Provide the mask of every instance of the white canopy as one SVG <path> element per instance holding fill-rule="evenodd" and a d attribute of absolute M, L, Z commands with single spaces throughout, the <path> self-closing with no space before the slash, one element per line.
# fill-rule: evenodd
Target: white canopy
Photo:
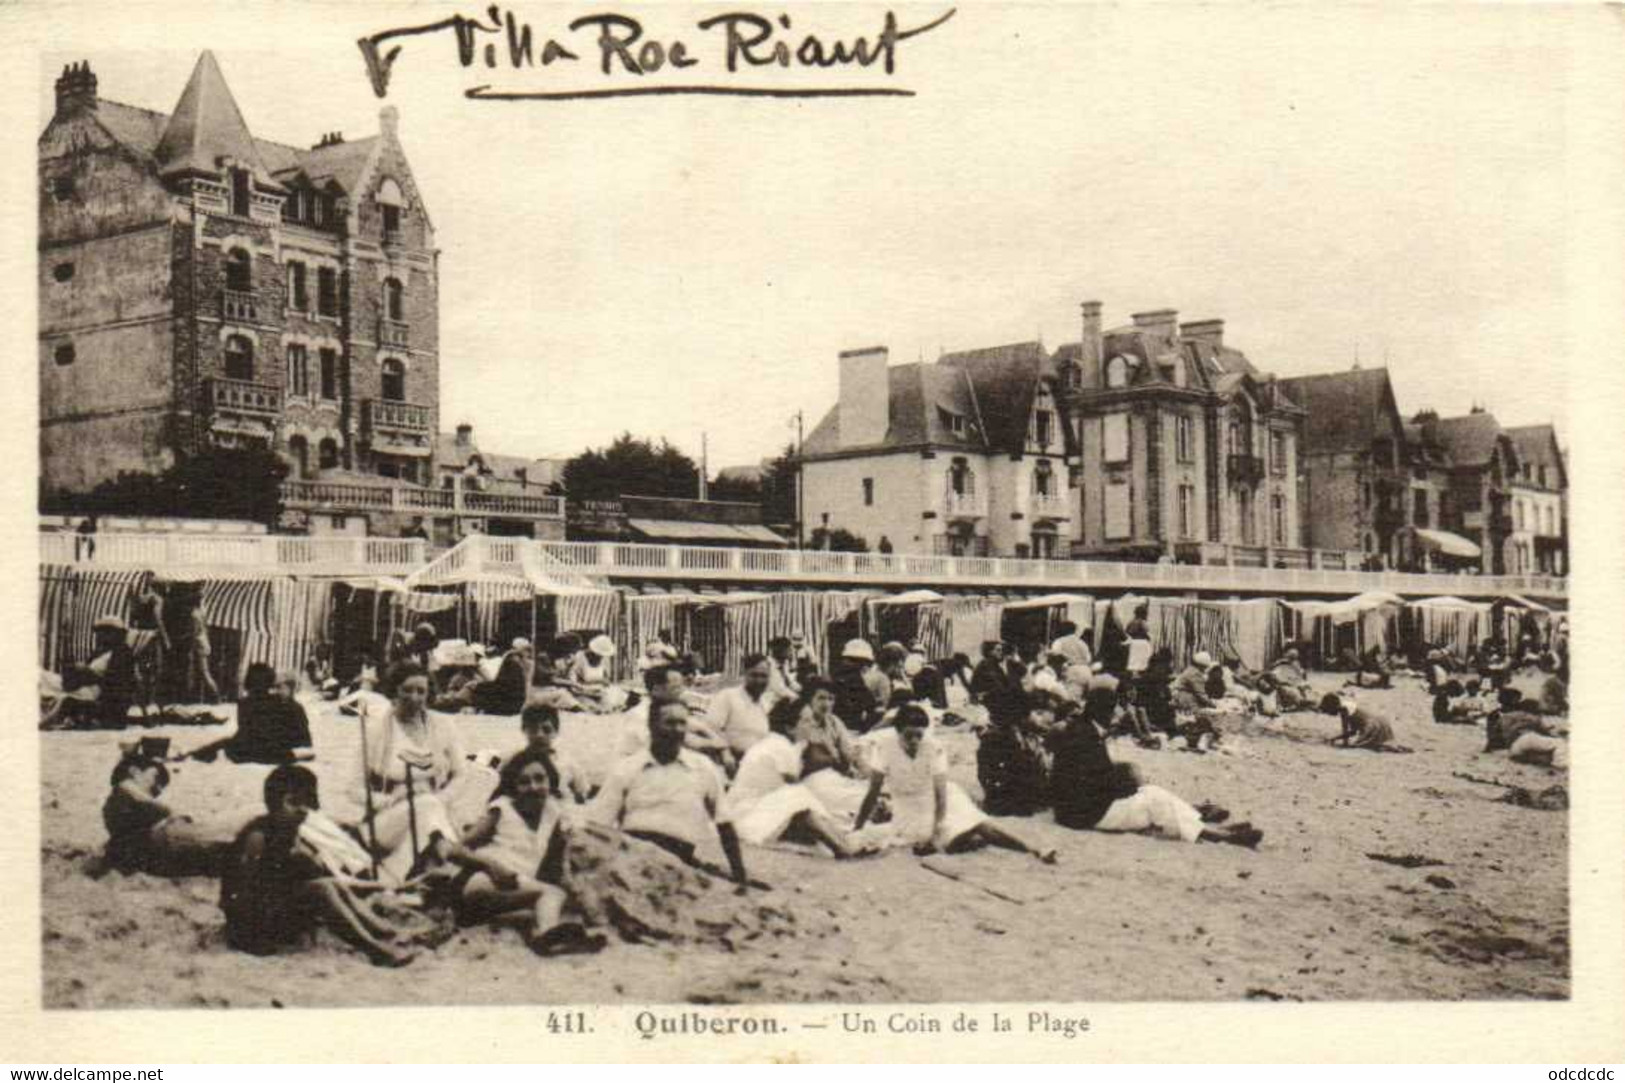
<path fill-rule="evenodd" d="M 1415 536 L 1422 547 L 1448 556 L 1467 559 L 1478 559 L 1482 554 L 1482 550 L 1477 544 L 1456 534 L 1446 531 L 1413 527 Z"/>

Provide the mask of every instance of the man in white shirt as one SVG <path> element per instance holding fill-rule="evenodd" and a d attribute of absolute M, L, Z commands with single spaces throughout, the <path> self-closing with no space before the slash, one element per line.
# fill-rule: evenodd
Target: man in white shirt
<path fill-rule="evenodd" d="M 688 719 L 687 709 L 680 701 L 652 704 L 649 723 L 650 747 L 624 758 L 612 768 L 590 810 L 594 819 L 663 848 L 688 863 L 695 863 L 696 849 L 715 835 L 720 841 L 739 894 L 746 893 L 748 880 L 737 835 L 731 823 L 718 823 L 716 819 L 723 800 L 723 785 L 718 771 L 704 756 L 684 748 Z"/>
<path fill-rule="evenodd" d="M 1077 627 L 1072 621 L 1061 622 L 1057 629 L 1058 636 L 1050 646 L 1050 653 L 1065 655 L 1068 665 L 1078 664 L 1087 667 L 1093 662 L 1092 652 L 1087 642 L 1079 635 Z"/>
<path fill-rule="evenodd" d="M 713 697 L 705 713 L 710 727 L 725 742 L 736 760 L 770 732 L 768 717 L 775 698 L 769 689 L 772 671 L 771 663 L 763 654 L 753 653 L 743 658 L 744 678 L 742 685 L 724 690 Z"/>

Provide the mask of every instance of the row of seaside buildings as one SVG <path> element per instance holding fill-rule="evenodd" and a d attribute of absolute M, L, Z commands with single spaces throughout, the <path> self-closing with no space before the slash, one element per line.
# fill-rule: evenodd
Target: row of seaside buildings
<path fill-rule="evenodd" d="M 289 461 L 283 528 L 317 533 L 428 534 L 443 543 L 469 532 L 616 537 L 748 546 L 785 544 L 798 524 L 769 531 L 746 506 L 649 500 L 567 508 L 559 494 L 560 461 L 482 452 L 467 424 L 445 433 L 440 409 L 439 262 L 431 220 L 399 141 L 394 108 L 382 110 L 378 134 L 353 141 L 333 132 L 306 149 L 253 137 L 212 54 L 204 53 L 169 114 L 102 99 L 89 64 L 70 65 L 56 82 L 56 108 L 39 141 L 40 448 L 45 492 L 84 492 L 122 472 L 153 473 L 207 446 L 267 444 Z M 1262 372 L 1225 340 L 1222 320 L 1181 323 L 1172 309 L 1134 314 L 1126 325 L 1106 328 L 1100 302 L 1083 303 L 1080 339 L 1051 351 L 1036 342 L 946 354 L 933 363 L 892 365 L 883 347 L 841 353 L 838 401 L 808 435 L 801 453 L 801 532 L 841 528 L 892 552 L 1300 565 L 1322 550 L 1359 565 L 1409 569 L 1470 566 L 1489 573 L 1566 573 L 1565 457 L 1551 425 L 1503 429 L 1487 411 L 1456 418 L 1401 414 L 1386 370 L 1362 369 L 1284 380 Z"/>

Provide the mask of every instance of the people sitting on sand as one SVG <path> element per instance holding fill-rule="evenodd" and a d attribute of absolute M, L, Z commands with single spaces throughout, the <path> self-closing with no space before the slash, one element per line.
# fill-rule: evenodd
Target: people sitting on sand
<path fill-rule="evenodd" d="M 557 776 L 553 792 L 562 801 L 583 804 L 590 799 L 592 791 L 586 775 L 575 760 L 556 746 L 561 726 L 558 711 L 547 703 L 533 702 L 525 706 L 520 715 L 521 730 L 526 742 L 521 752 L 529 751 L 547 757 Z M 511 761 L 515 757 L 511 756 L 504 763 Z"/>
<path fill-rule="evenodd" d="M 413 630 L 409 640 L 404 644 L 404 651 L 399 661 L 410 661 L 421 667 L 427 673 L 432 673 L 435 666 L 435 655 L 440 643 L 440 636 L 432 623 L 420 622 Z"/>
<path fill-rule="evenodd" d="M 808 717 L 801 736 L 802 750 L 803 780 L 828 811 L 844 820 L 854 820 L 867 790 L 867 778 L 856 739 L 835 711 L 837 689 L 830 679 L 814 675 L 805 683 L 803 697 L 808 707 Z"/>
<path fill-rule="evenodd" d="M 1542 682 L 1540 692 L 1540 705 L 1544 713 L 1551 715 L 1567 715 L 1569 710 L 1566 676 L 1566 671 L 1563 675 L 1555 674 L 1546 677 Z"/>
<path fill-rule="evenodd" d="M 1130 697 L 1136 719 L 1135 728 L 1137 733 L 1160 733 L 1170 737 L 1178 733 L 1178 724 L 1172 696 L 1172 651 L 1163 646 L 1153 652 L 1144 669 L 1136 678 L 1131 678 Z"/>
<path fill-rule="evenodd" d="M 673 664 L 678 659 L 679 653 L 673 642 L 671 632 L 666 629 L 659 629 L 656 634 L 645 646 L 637 661 L 637 668 L 640 673 L 651 668 Z"/>
<path fill-rule="evenodd" d="M 611 768 L 592 807 L 593 819 L 656 845 L 689 864 L 696 864 L 697 850 L 714 836 L 719 838 L 740 895 L 747 891 L 747 875 L 734 825 L 717 819 L 723 797 L 722 774 L 708 759 L 684 747 L 689 711 L 682 702 L 651 703 L 649 714 L 649 748 L 620 760 Z"/>
<path fill-rule="evenodd" d="M 1432 708 L 1432 716 L 1435 723 L 1442 724 L 1475 724 L 1481 715 L 1476 702 L 1469 702 L 1464 687 L 1460 681 L 1452 679 L 1440 686 L 1433 699 Z"/>
<path fill-rule="evenodd" d="M 885 701 L 876 699 L 868 677 L 875 667 L 875 654 L 869 643 L 862 639 L 852 639 L 845 644 L 834 677 L 835 698 L 834 711 L 852 733 L 866 733 L 879 719 Z"/>
<path fill-rule="evenodd" d="M 233 763 L 280 764 L 315 759 L 308 716 L 296 697 L 299 679 L 290 673 L 278 675 L 268 664 L 257 662 L 249 665 L 243 679 L 244 696 L 237 703 L 235 730 L 230 736 L 209 742 L 188 752 L 178 753 L 174 758 L 212 761 L 222 753 Z"/>
<path fill-rule="evenodd" d="M 1052 742 L 1054 753 L 1051 770 L 1051 800 L 1057 824 L 1073 829 L 1126 833 L 1155 833 L 1167 838 L 1189 842 L 1222 842 L 1256 849 L 1264 833 L 1245 822 L 1220 826 L 1229 813 L 1208 806 L 1201 811 L 1163 788 L 1146 784 L 1133 765 L 1113 763 L 1100 730 L 1085 714 L 1074 714 L 1057 733 Z"/>
<path fill-rule="evenodd" d="M 215 875 L 242 818 L 203 823 L 188 815 L 175 813 L 160 800 L 171 779 L 167 768 L 159 757 L 136 754 L 122 756 L 110 775 L 110 792 L 103 805 L 102 817 L 108 836 L 104 857 L 107 868 L 126 873 L 141 872 L 163 876 Z"/>
<path fill-rule="evenodd" d="M 566 847 L 569 820 L 563 815 L 561 780 L 551 759 L 541 747 L 531 744 L 507 761 L 502 768 L 499 786 L 484 815 L 464 833 L 453 860 L 471 873 L 460 890 L 459 921 L 468 924 L 520 920 L 526 945 L 543 956 L 595 952 L 606 946 L 604 936 L 591 934 L 578 922 L 564 920 L 564 911 L 571 897 Z"/>
<path fill-rule="evenodd" d="M 1393 744 L 1394 732 L 1391 723 L 1384 717 L 1344 696 L 1328 693 L 1319 701 L 1319 713 L 1339 717 L 1342 731 L 1329 742 L 1348 748 L 1359 748 L 1371 751 L 1409 751 Z"/>
<path fill-rule="evenodd" d="M 311 656 L 306 661 L 303 672 L 304 679 L 310 692 L 323 698 L 331 700 L 337 698 L 340 685 L 333 672 L 331 646 L 327 644 L 319 644 Z"/>
<path fill-rule="evenodd" d="M 568 679 L 577 696 L 606 710 L 618 709 L 619 704 L 613 703 L 612 680 L 609 663 L 616 653 L 616 646 L 608 636 L 600 634 L 592 638 L 583 650 L 572 659 Z"/>
<path fill-rule="evenodd" d="M 797 670 L 797 663 L 790 638 L 785 636 L 774 636 L 768 642 L 768 656 L 770 667 L 769 690 L 775 700 L 798 698 L 801 693 L 800 675 Z"/>
<path fill-rule="evenodd" d="M 128 631 L 124 621 L 116 616 L 104 616 L 93 624 L 91 657 L 82 665 L 70 667 L 63 674 L 60 686 L 52 689 L 54 700 L 47 707 L 39 722 L 42 729 L 53 729 L 84 722 L 102 728 L 121 729 L 127 726 L 129 711 L 137 696 L 137 680 L 134 654 L 128 644 Z"/>
<path fill-rule="evenodd" d="M 974 702 L 971 689 L 974 678 L 974 670 L 967 654 L 960 652 L 938 663 L 937 668 L 941 680 L 946 707 L 951 710 L 963 710 Z"/>
<path fill-rule="evenodd" d="M 726 743 L 715 732 L 701 711 L 709 707 L 707 700 L 693 692 L 680 662 L 674 665 L 650 668 L 643 675 L 645 700 L 623 714 L 621 723 L 622 729 L 616 755 L 623 757 L 647 750 L 650 730 L 649 717 L 656 706 L 663 703 L 682 703 L 689 709 L 689 720 L 686 729 L 685 746 L 720 763 L 725 759 Z"/>
<path fill-rule="evenodd" d="M 1278 685 L 1274 677 L 1268 673 L 1260 673 L 1254 679 L 1254 690 L 1253 711 L 1259 716 L 1269 718 L 1277 717 L 1280 713 Z"/>
<path fill-rule="evenodd" d="M 387 683 L 395 689 L 389 709 L 380 715 L 363 717 L 363 733 L 371 811 L 364 835 L 393 874 L 407 879 L 418 866 L 447 861 L 460 836 L 444 801 L 444 793 L 466 765 L 457 730 L 450 717 L 428 711 L 429 674 L 418 664 L 405 661 L 392 670 Z"/>
<path fill-rule="evenodd" d="M 513 640 L 508 651 L 503 653 L 492 679 L 478 679 L 464 686 L 458 695 L 447 697 L 436 704 L 439 709 L 453 711 L 467 707 L 483 714 L 510 716 L 518 714 L 524 707 L 533 681 L 535 665 L 533 644 L 523 636 Z"/>
<path fill-rule="evenodd" d="M 749 653 L 742 659 L 743 679 L 740 685 L 724 689 L 711 698 L 706 711 L 706 720 L 710 728 L 726 744 L 727 758 L 731 764 L 737 764 L 753 745 L 767 736 L 769 729 L 769 713 L 775 702 L 769 689 L 773 670 L 771 661 L 761 653 Z"/>
<path fill-rule="evenodd" d="M 1277 695 L 1280 711 L 1285 712 L 1309 709 L 1315 701 L 1313 691 L 1309 684 L 1307 674 L 1300 663 L 1298 649 L 1293 647 L 1288 649 L 1269 671 L 1277 684 Z"/>
<path fill-rule="evenodd" d="M 1350 683 L 1363 688 L 1388 688 L 1392 686 L 1390 668 L 1379 645 L 1373 645 L 1360 656 L 1354 675 Z"/>
<path fill-rule="evenodd" d="M 761 846 L 780 840 L 812 842 L 828 848 L 838 859 L 860 855 L 864 849 L 853 842 L 849 832 L 850 822 L 831 813 L 803 781 L 803 749 L 812 732 L 811 709 L 801 700 L 781 700 L 774 704 L 769 715 L 770 732 L 747 749 L 726 795 L 720 818 L 732 824 L 741 841 Z"/>
<path fill-rule="evenodd" d="M 400 966 L 412 961 L 412 952 L 389 942 L 398 932 L 354 891 L 333 877 L 301 840 L 300 827 L 308 811 L 319 807 L 316 775 L 300 765 L 282 765 L 269 772 L 264 784 L 265 814 L 252 820 L 236 837 L 224 862 L 219 903 L 225 917 L 227 943 L 236 950 L 263 956 L 302 945 L 320 924 L 328 927 L 379 965 Z"/>
<path fill-rule="evenodd" d="M 951 854 L 991 846 L 1029 854 L 1048 863 L 1055 863 L 1054 850 L 1039 850 L 993 823 L 948 776 L 947 750 L 927 733 L 930 718 L 920 706 L 911 704 L 899 708 L 890 727 L 876 731 L 867 740 L 870 784 L 854 828 L 859 832 L 869 823 L 883 794 L 889 796 L 892 819 L 881 834 L 892 845 L 912 845 L 915 853 L 923 856 L 941 850 Z"/>
<path fill-rule="evenodd" d="M 1556 728 L 1542 716 L 1514 709 L 1505 709 L 1493 713 L 1486 718 L 1486 754 L 1506 750 L 1509 758 L 1516 762 L 1559 768 L 1567 767 L 1567 742 L 1560 739 Z"/>
<path fill-rule="evenodd" d="M 1190 662 L 1173 681 L 1171 695 L 1176 714 L 1185 714 L 1212 707 L 1212 701 L 1207 692 L 1209 670 L 1214 666 L 1212 658 L 1206 651 L 1197 651 L 1192 656 Z"/>
<path fill-rule="evenodd" d="M 1028 697 L 1028 711 L 1016 721 L 1006 718 L 992 723 L 980 734 L 977 756 L 977 774 L 983 793 L 983 809 L 991 816 L 1031 816 L 1049 806 L 1049 754 L 1046 743 L 1064 701 L 1050 693 L 1037 691 Z"/>
<path fill-rule="evenodd" d="M 368 658 L 363 660 L 352 688 L 336 700 L 336 706 L 341 713 L 348 716 L 358 716 L 370 713 L 379 713 L 388 708 L 389 700 L 379 689 L 380 680 L 377 667 Z"/>
<path fill-rule="evenodd" d="M 1093 651 L 1085 637 L 1080 635 L 1076 624 L 1071 621 L 1061 621 L 1056 628 L 1056 637 L 1050 645 L 1049 654 L 1062 654 L 1066 665 L 1077 663 L 1087 666 L 1093 662 Z"/>

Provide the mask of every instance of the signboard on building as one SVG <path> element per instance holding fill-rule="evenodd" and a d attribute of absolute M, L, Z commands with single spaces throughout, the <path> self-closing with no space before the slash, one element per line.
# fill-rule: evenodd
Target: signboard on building
<path fill-rule="evenodd" d="M 571 540 L 600 540 L 625 538 L 629 533 L 627 513 L 623 504 L 616 500 L 568 501 L 566 508 L 567 537 Z"/>

